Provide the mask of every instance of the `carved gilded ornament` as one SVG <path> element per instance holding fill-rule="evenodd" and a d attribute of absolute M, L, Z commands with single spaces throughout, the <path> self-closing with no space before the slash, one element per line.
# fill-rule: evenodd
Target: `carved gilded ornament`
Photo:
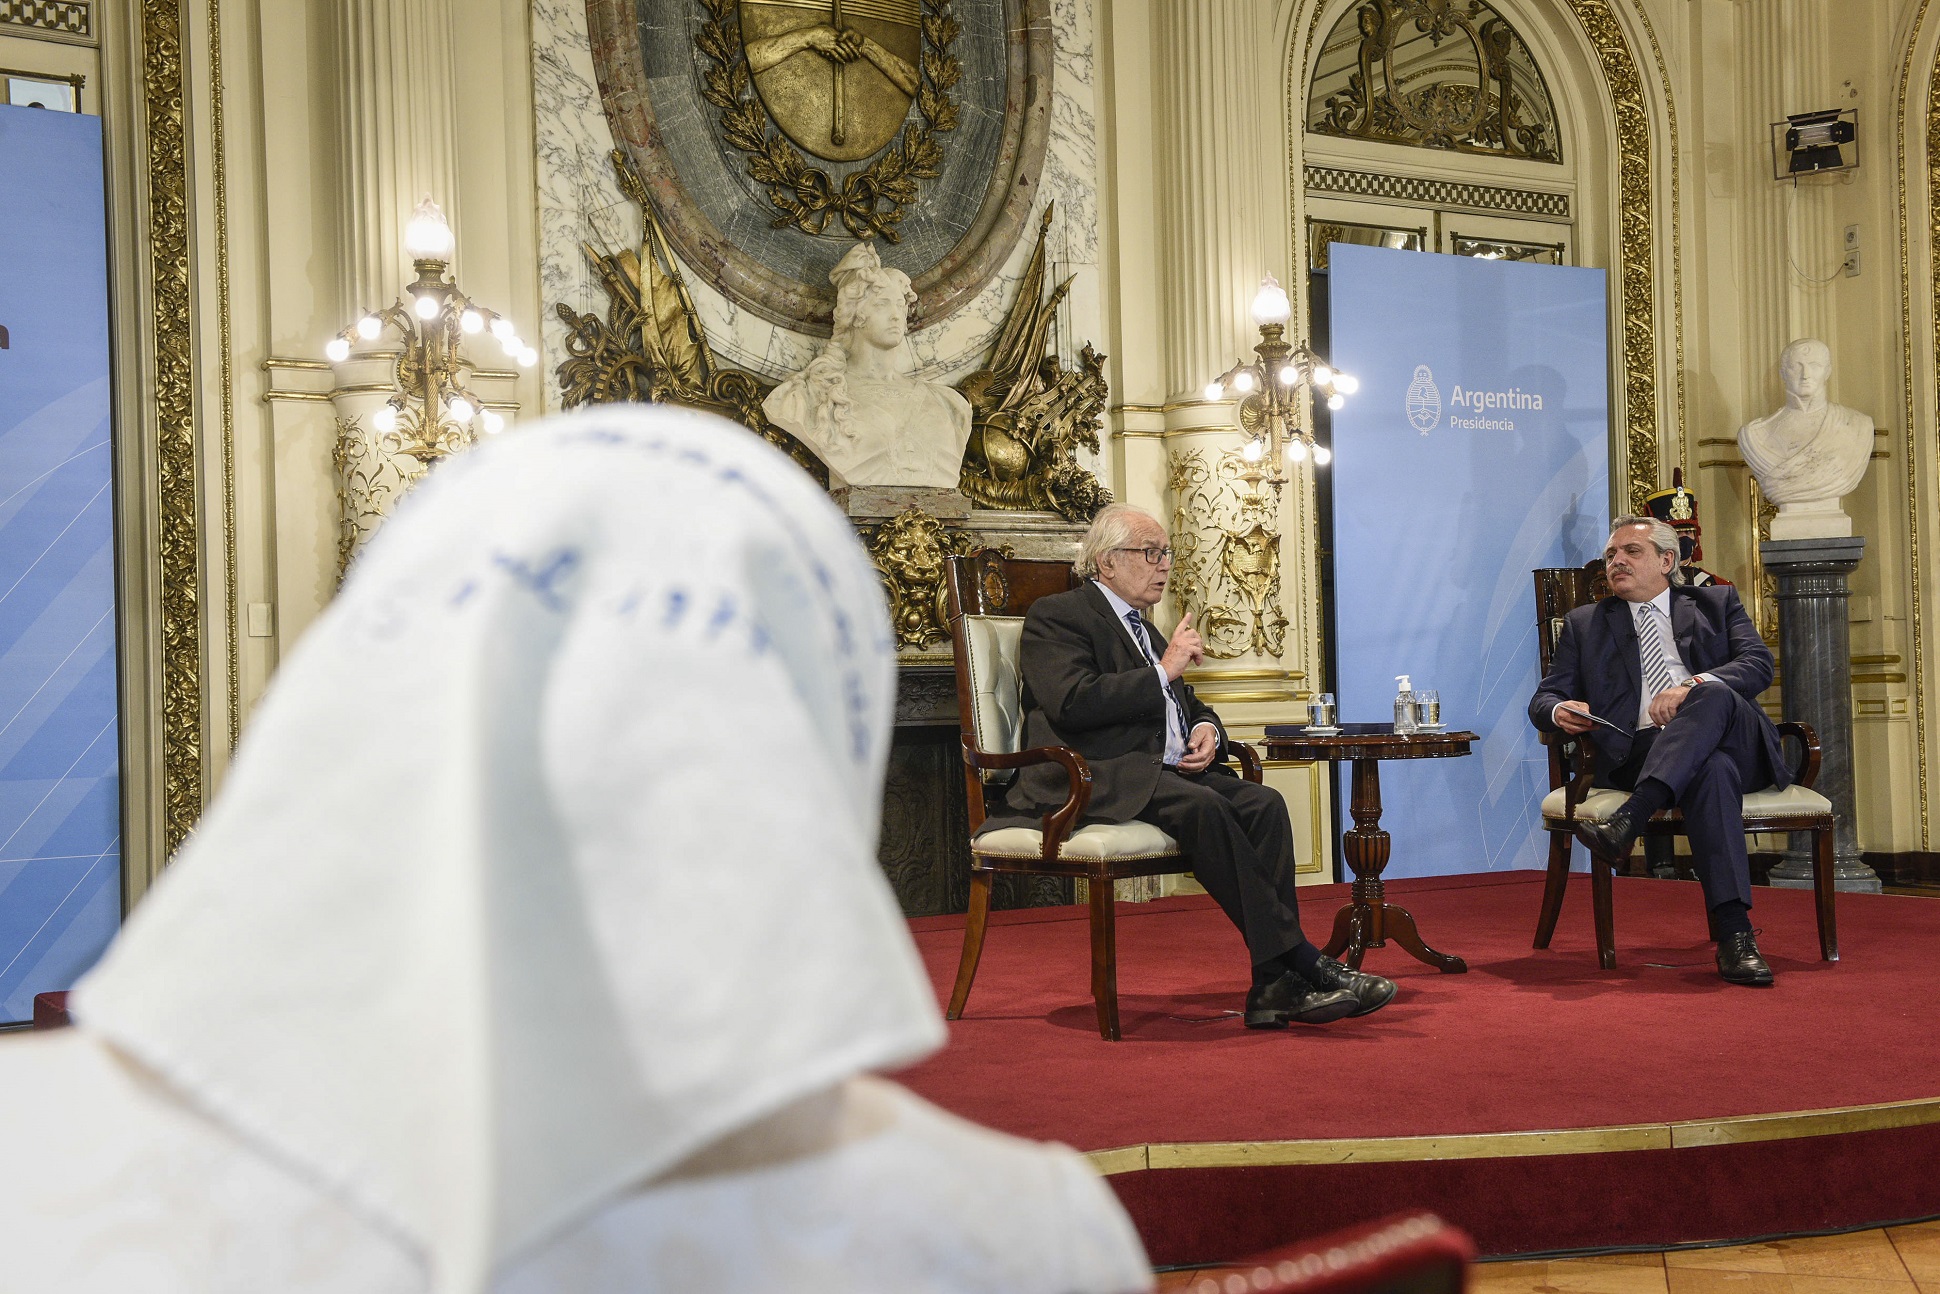
<path fill-rule="evenodd" d="M 1341 18 L 1323 46 L 1322 63 L 1315 71 L 1309 105 L 1309 128 L 1316 133 L 1449 150 L 1561 162 L 1555 111 L 1541 72 L 1523 41 L 1506 20 L 1482 0 L 1367 0 Z M 1352 50 L 1348 61 L 1336 65 L 1337 53 Z"/>
<path fill-rule="evenodd" d="M 158 540 L 161 611 L 163 851 L 171 855 L 198 821 L 203 799 L 202 741 L 203 719 L 199 517 L 191 328 L 191 288 L 180 5 L 166 0 L 142 0 L 141 26 L 152 314 L 149 321 L 154 353 L 155 450 L 159 481 L 160 529 Z"/>
<path fill-rule="evenodd" d="M 1237 451 L 1192 449 L 1175 452 L 1170 459 L 1168 487 L 1173 503 L 1171 538 L 1175 563 L 1167 593 L 1179 615 L 1191 611 L 1210 657 L 1229 659 L 1249 654 L 1276 658 L 1283 653 L 1289 622 L 1280 607 L 1280 535 L 1276 521 L 1280 494 L 1277 485 L 1260 492 L 1247 478 L 1248 465 Z"/>
<path fill-rule="evenodd" d="M 984 546 L 966 532 L 947 529 L 940 520 L 913 505 L 880 526 L 868 541 L 869 556 L 881 575 L 889 605 L 892 627 L 898 649 L 920 649 L 949 637 L 945 597 L 945 557 L 967 554 Z"/>
<path fill-rule="evenodd" d="M 708 14 L 695 39 L 703 64 L 702 95 L 719 113 L 722 138 L 746 158 L 747 173 L 764 189 L 775 210 L 773 225 L 819 235 L 837 218 L 850 236 L 897 242 L 904 211 L 919 195 L 919 182 L 939 176 L 944 156 L 936 135 L 957 128 L 959 112 L 951 92 L 963 74 L 950 49 L 962 31 L 946 0 L 829 0 L 696 0 Z M 803 154 L 836 164 L 874 159 L 838 180 L 808 163 Z M 919 117 L 907 120 L 913 103 Z"/>
<path fill-rule="evenodd" d="M 1050 334 L 1070 281 L 1045 291 L 1045 239 L 1052 213 L 1047 207 L 1020 292 L 983 366 L 957 385 L 973 409 L 973 427 L 958 488 L 975 504 L 999 511 L 1054 511 L 1069 520 L 1087 520 L 1111 499 L 1109 492 L 1075 460 L 1079 448 L 1098 451 L 1099 416 L 1108 396 L 1102 357 L 1086 344 L 1077 371 L 1066 370 L 1049 350 Z M 610 300 L 606 321 L 559 303 L 554 309 L 568 328 L 568 358 L 557 368 L 564 406 L 623 401 L 681 404 L 722 413 L 777 444 L 827 488 L 828 470 L 803 444 L 767 419 L 762 405 L 774 385 L 745 371 L 723 366 L 712 353 L 678 265 L 640 181 L 624 153 L 611 154 L 621 185 L 641 209 L 644 230 L 642 250 L 608 254 L 585 248 Z"/>

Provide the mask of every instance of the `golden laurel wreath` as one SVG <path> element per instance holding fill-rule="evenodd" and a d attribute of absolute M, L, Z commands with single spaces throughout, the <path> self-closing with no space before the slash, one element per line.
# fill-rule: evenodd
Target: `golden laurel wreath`
<path fill-rule="evenodd" d="M 814 236 L 823 233 L 832 217 L 838 217 L 853 237 L 899 242 L 897 226 L 918 194 L 918 181 L 939 176 L 944 152 L 934 135 L 958 126 L 958 107 L 949 93 L 962 77 L 961 63 L 948 52 L 962 29 L 951 12 L 951 0 L 922 0 L 921 83 L 914 99 L 921 121 L 908 121 L 897 138 L 869 166 L 836 183 L 825 171 L 810 167 L 796 147 L 774 129 L 755 91 L 743 44 L 735 0 L 699 0 L 709 14 L 695 41 L 710 63 L 703 72 L 703 98 L 719 109 L 726 141 L 747 155 L 749 174 L 765 187 L 779 214 L 771 223 L 776 228 L 792 226 Z"/>

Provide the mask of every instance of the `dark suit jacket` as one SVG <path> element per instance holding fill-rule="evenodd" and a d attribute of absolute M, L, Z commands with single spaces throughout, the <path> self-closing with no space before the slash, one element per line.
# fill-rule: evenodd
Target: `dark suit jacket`
<path fill-rule="evenodd" d="M 1551 718 L 1553 707 L 1565 700 L 1586 700 L 1594 713 L 1628 729 L 1634 728 L 1642 694 L 1641 669 L 1632 606 L 1621 598 L 1611 597 L 1568 613 L 1549 673 L 1541 681 L 1528 709 L 1533 723 L 1544 731 L 1558 731 Z M 1772 683 L 1774 659 L 1743 610 L 1735 587 L 1720 585 L 1670 587 L 1672 632 L 1681 658 L 1692 674 L 1705 673 L 1717 680 L 1699 686 L 1729 686 L 1750 702 Z M 1608 772 L 1629 755 L 1631 740 L 1600 726 L 1592 730 L 1598 772 Z M 1782 788 L 1792 781 L 1775 728 L 1759 711 L 1766 759 L 1774 785 Z"/>
<path fill-rule="evenodd" d="M 1025 748 L 1064 744 L 1085 757 L 1094 780 L 1086 821 L 1122 822 L 1132 820 L 1149 802 L 1162 767 L 1165 742 L 1166 705 L 1158 671 L 1139 652 L 1102 591 L 1090 580 L 1078 588 L 1038 599 L 1026 614 L 1020 649 L 1020 671 L 1024 681 Z M 1008 805 L 1020 814 L 1036 818 L 1054 811 L 1068 799 L 1068 781 L 1061 765 L 1026 766 L 1008 794 Z M 1212 722 L 1219 731 L 1219 760 L 1227 756 L 1226 735 L 1215 714 L 1181 681 L 1171 685 L 1182 706 L 1188 735 L 1201 722 Z M 1155 657 L 1163 654 L 1165 642 L 1147 623 L 1148 639 Z"/>

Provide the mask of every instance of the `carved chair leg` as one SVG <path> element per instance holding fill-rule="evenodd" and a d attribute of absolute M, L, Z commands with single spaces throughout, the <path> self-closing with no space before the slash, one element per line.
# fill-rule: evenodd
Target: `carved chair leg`
<path fill-rule="evenodd" d="M 1602 970 L 1614 970 L 1616 963 L 1614 936 L 1611 866 L 1592 852 L 1591 859 L 1591 874 L 1594 921 L 1599 964 Z"/>
<path fill-rule="evenodd" d="M 1094 875 L 1089 880 L 1089 897 L 1092 967 L 1092 988 L 1101 1038 L 1114 1041 L 1121 1038 L 1116 990 L 1115 885 L 1108 877 Z"/>
<path fill-rule="evenodd" d="M 988 921 L 993 874 L 989 870 L 973 867 L 971 875 L 969 901 L 964 937 L 958 972 L 946 1016 L 950 1021 L 960 1018 L 977 971 Z"/>
<path fill-rule="evenodd" d="M 1830 823 L 1814 830 L 1814 883 L 1820 946 L 1823 961 L 1838 961 L 1839 956 L 1835 906 L 1834 902 L 1835 868 L 1834 827 Z"/>
<path fill-rule="evenodd" d="M 1544 950 L 1549 947 L 1561 909 L 1567 884 L 1573 836 L 1567 832 L 1551 830 L 1550 835 L 1550 847 L 1547 873 L 1538 924 L 1532 947 Z"/>

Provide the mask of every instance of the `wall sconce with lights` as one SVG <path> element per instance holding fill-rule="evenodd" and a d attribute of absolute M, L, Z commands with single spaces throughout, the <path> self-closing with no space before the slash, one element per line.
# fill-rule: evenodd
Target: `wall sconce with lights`
<path fill-rule="evenodd" d="M 1359 386 L 1358 380 L 1329 366 L 1304 342 L 1288 344 L 1284 331 L 1292 311 L 1290 297 L 1271 274 L 1265 277 L 1252 304 L 1252 317 L 1261 334 L 1254 362 L 1241 361 L 1207 386 L 1204 393 L 1209 402 L 1239 397 L 1239 423 L 1249 438 L 1241 450 L 1242 474 L 1256 493 L 1261 484 L 1282 485 L 1286 482 L 1285 463 L 1310 460 L 1324 467 L 1333 457 L 1327 447 L 1316 443 L 1305 417 L 1307 399 L 1324 399 L 1331 410 L 1339 410 Z"/>
<path fill-rule="evenodd" d="M 427 198 L 418 205 L 404 231 L 404 249 L 415 264 L 417 278 L 390 307 L 368 311 L 329 340 L 323 351 L 336 372 L 337 440 L 332 452 L 338 478 L 339 523 L 338 568 L 340 577 L 399 500 L 439 460 L 504 427 L 506 403 L 491 408 L 468 385 L 473 377 L 504 382 L 516 376 L 513 369 L 488 370 L 474 365 L 466 351 L 490 336 L 518 368 L 534 368 L 540 357 L 506 317 L 471 300 L 448 276 L 454 244 L 451 228 L 435 202 Z M 400 349 L 387 336 L 387 332 L 402 340 Z"/>
<path fill-rule="evenodd" d="M 475 441 L 475 427 L 489 434 L 503 430 L 504 419 L 468 389 L 464 379 L 469 368 L 461 354 L 465 339 L 488 332 L 519 367 L 530 368 L 538 362 L 538 351 L 524 342 L 508 318 L 469 299 L 447 275 L 454 246 L 452 231 L 437 204 L 428 197 L 419 203 L 404 231 L 404 245 L 418 276 L 400 299 L 384 310 L 370 311 L 342 330 L 325 347 L 325 356 L 335 364 L 349 360 L 355 347 L 379 342 L 388 327 L 404 342 L 395 364 L 396 391 L 370 415 L 373 428 L 385 438 L 396 436 L 396 451 L 427 465 Z"/>

